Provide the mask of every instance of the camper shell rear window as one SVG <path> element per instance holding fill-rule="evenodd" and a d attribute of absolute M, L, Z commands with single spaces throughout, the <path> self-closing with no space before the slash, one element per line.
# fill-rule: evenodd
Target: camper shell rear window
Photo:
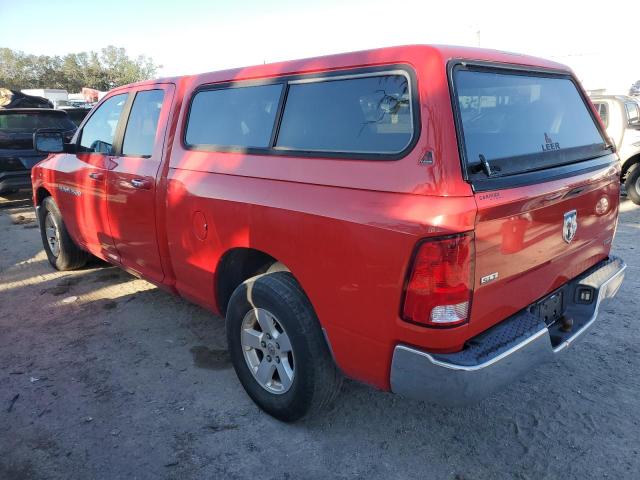
<path fill-rule="evenodd" d="M 576 163 L 603 156 L 612 152 L 591 110 L 571 77 L 566 74 L 557 74 L 459 64 L 451 72 L 454 108 L 456 112 L 459 139 L 466 175 L 471 181 L 492 178 L 502 178 Z"/>

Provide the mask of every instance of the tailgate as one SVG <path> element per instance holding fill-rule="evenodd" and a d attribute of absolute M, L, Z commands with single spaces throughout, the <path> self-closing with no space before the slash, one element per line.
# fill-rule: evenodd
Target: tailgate
<path fill-rule="evenodd" d="M 465 177 L 472 184 L 478 210 L 475 229 L 475 278 L 469 328 L 474 332 L 479 332 L 532 304 L 608 256 L 615 231 L 619 198 L 618 162 L 599 121 L 584 93 L 570 73 L 512 66 L 479 64 L 464 62 L 452 68 L 452 85 L 459 139 Z"/>
<path fill-rule="evenodd" d="M 543 183 L 538 185 L 499 191 L 495 194 L 476 194 L 478 213 L 475 235 L 476 245 L 475 287 L 470 321 L 475 329 L 482 330 L 522 309 L 554 290 L 608 256 L 615 231 L 619 197 L 619 183 L 616 168 L 606 168 L 570 179 Z"/>

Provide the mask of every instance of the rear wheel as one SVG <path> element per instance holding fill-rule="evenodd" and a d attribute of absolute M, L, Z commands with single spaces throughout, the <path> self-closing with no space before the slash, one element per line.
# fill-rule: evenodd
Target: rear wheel
<path fill-rule="evenodd" d="M 627 174 L 625 182 L 625 189 L 629 198 L 634 204 L 640 205 L 640 164 L 635 164 L 630 170 Z"/>
<path fill-rule="evenodd" d="M 61 271 L 77 269 L 85 265 L 90 255 L 78 247 L 69 235 L 59 210 L 55 202 L 52 197 L 47 197 L 43 201 L 39 210 L 39 219 L 41 235 L 45 252 L 51 265 Z"/>
<path fill-rule="evenodd" d="M 283 421 L 294 421 L 312 412 L 320 410 L 332 400 L 340 389 L 342 378 L 334 363 L 315 313 L 308 299 L 293 276 L 287 272 L 278 272 L 253 277 L 240 285 L 232 294 L 227 311 L 226 324 L 230 356 L 236 372 L 245 390 L 258 406 L 271 415 Z"/>

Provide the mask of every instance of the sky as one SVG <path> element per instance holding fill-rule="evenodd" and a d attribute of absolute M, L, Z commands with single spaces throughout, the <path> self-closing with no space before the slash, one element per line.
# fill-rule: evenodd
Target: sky
<path fill-rule="evenodd" d="M 108 1 L 0 0 L 0 46 L 33 54 L 62 55 L 66 53 L 100 49 L 108 45 L 124 47 L 130 55 L 145 54 L 161 65 L 160 76 L 179 75 L 386 46 L 420 43 L 430 43 L 478 46 L 545 57 L 572 66 L 587 89 L 604 88 L 624 94 L 633 81 L 640 79 L 640 17 L 636 12 L 636 0 L 608 0 L 603 4 L 541 0 L 527 2 L 492 0 L 454 0 L 433 2 L 428 0 L 299 0 L 208 0 L 114 0 Z"/>

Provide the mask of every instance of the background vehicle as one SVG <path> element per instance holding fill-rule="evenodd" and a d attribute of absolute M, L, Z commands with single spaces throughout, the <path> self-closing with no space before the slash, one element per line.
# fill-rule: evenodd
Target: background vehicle
<path fill-rule="evenodd" d="M 24 94 L 32 96 L 36 96 L 40 97 L 45 98 L 52 102 L 54 107 L 57 107 L 58 102 L 65 102 L 68 98 L 68 94 L 67 90 L 62 89 L 40 88 L 33 89 L 25 89 L 21 90 Z"/>
<path fill-rule="evenodd" d="M 62 132 L 65 139 L 70 141 L 77 128 L 64 111 L 50 109 L 36 108 L 27 109 L 19 108 L 0 109 L 0 194 L 7 194 L 23 188 L 31 188 L 30 169 L 47 155 L 35 151 L 33 144 L 33 134 L 38 129 L 56 129 Z"/>
<path fill-rule="evenodd" d="M 610 138 L 615 144 L 621 163 L 621 179 L 624 183 L 627 194 L 633 202 L 640 205 L 640 168 L 637 168 L 640 163 L 640 105 L 637 100 L 631 97 L 610 95 L 612 96 L 592 96 L 592 101 L 597 110 Z"/>
<path fill-rule="evenodd" d="M 78 127 L 91 110 L 91 107 L 81 106 L 82 107 L 62 106 L 58 106 L 58 110 L 59 109 L 67 113 L 72 122 Z"/>
<path fill-rule="evenodd" d="M 53 103 L 47 99 L 43 97 L 28 95 L 21 92 L 4 88 L 0 88 L 0 108 L 53 108 Z"/>
<path fill-rule="evenodd" d="M 33 173 L 34 198 L 45 251 L 53 267 L 63 270 L 81 267 L 92 253 L 225 316 L 228 345 L 234 368 L 245 390 L 261 408 L 280 419 L 294 420 L 327 404 L 339 389 L 341 373 L 385 390 L 451 406 L 475 401 L 561 352 L 594 323 L 601 301 L 616 294 L 624 276 L 625 263 L 609 255 L 619 207 L 619 162 L 583 90 L 567 67 L 540 59 L 494 51 L 448 47 L 408 46 L 361 52 L 133 84 L 112 90 L 93 110 L 69 145 L 57 133 L 37 133 L 36 147 L 55 154 L 36 166 Z"/>

